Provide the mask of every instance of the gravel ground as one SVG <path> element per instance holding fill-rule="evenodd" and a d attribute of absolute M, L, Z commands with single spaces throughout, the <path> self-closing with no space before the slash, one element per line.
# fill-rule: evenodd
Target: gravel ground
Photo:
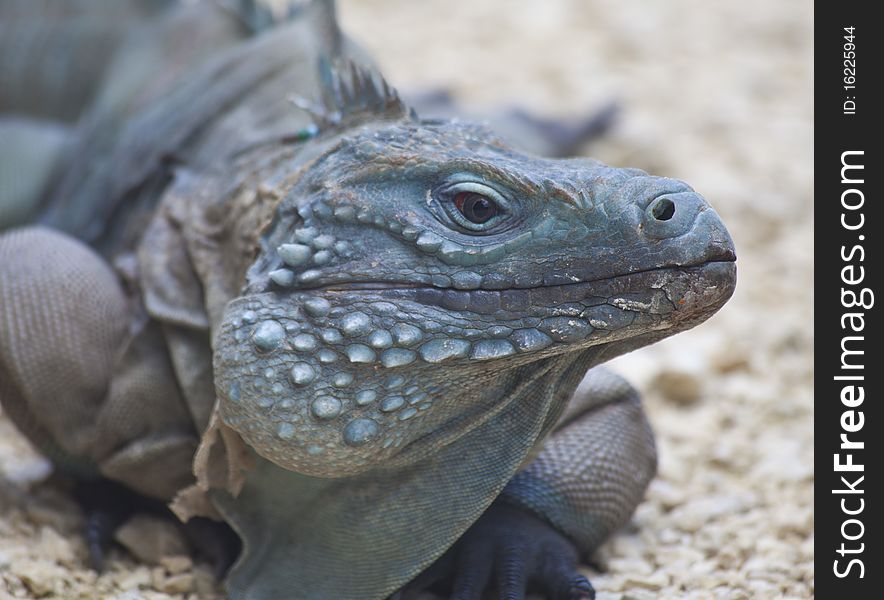
<path fill-rule="evenodd" d="M 408 91 L 444 86 L 477 111 L 515 104 L 546 114 L 579 115 L 617 98 L 625 109 L 613 132 L 586 150 L 600 160 L 684 179 L 709 198 L 728 225 L 737 245 L 740 281 L 735 296 L 722 312 L 698 329 L 615 361 L 615 367 L 640 385 L 659 438 L 660 472 L 632 523 L 597 553 L 598 570 L 588 570 L 602 600 L 666 598 L 803 598 L 813 597 L 812 210 L 812 2 L 799 0 L 737 2 L 576 0 L 453 2 L 442 0 L 345 0 L 340 3 L 343 24 L 377 57 L 390 81 Z M 99 577 L 84 567 L 85 547 L 77 532 L 82 519 L 61 486 L 43 480 L 50 469 L 0 417 L 0 600 L 12 597 L 150 599 L 212 597 L 216 592 L 207 569 L 179 555 L 172 541 L 161 539 L 153 552 L 166 555 L 159 565 L 140 562 L 119 549 L 112 554 L 109 572 Z"/>

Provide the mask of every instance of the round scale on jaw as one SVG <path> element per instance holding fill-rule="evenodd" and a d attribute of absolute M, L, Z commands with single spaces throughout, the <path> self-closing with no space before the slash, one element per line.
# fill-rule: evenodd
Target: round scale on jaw
<path fill-rule="evenodd" d="M 340 331 L 336 329 L 331 328 L 321 330 L 320 336 L 325 343 L 335 344 L 339 343 L 343 341 L 343 337 Z"/>
<path fill-rule="evenodd" d="M 421 324 L 423 331 L 428 334 L 437 333 L 443 329 L 443 325 L 439 322 L 434 320 L 427 320 Z"/>
<path fill-rule="evenodd" d="M 292 344 L 296 350 L 308 352 L 317 348 L 317 339 L 311 334 L 303 333 L 293 337 Z"/>
<path fill-rule="evenodd" d="M 470 354 L 470 358 L 474 360 L 490 360 L 505 357 L 516 353 L 516 351 L 511 342 L 501 339 L 492 339 L 488 340 L 482 340 L 475 343 Z"/>
<path fill-rule="evenodd" d="M 294 234 L 294 238 L 299 242 L 303 244 L 308 244 L 317 236 L 318 232 L 316 229 L 311 227 L 312 228 L 302 228 L 295 230 Z"/>
<path fill-rule="evenodd" d="M 268 320 L 260 323 L 256 328 L 252 336 L 252 340 L 257 349 L 264 352 L 268 352 L 276 349 L 281 345 L 285 337 L 285 331 L 282 325 L 276 321 L 272 320 Z"/>
<path fill-rule="evenodd" d="M 316 317 L 321 317 L 327 315 L 331 309 L 331 305 L 328 300 L 320 297 L 313 297 L 308 299 L 304 303 L 304 310 L 310 315 Z"/>
<path fill-rule="evenodd" d="M 370 404 L 376 400 L 377 396 L 377 391 L 370 389 L 358 391 L 355 396 L 355 400 L 356 404 L 360 406 L 364 406 Z"/>
<path fill-rule="evenodd" d="M 423 401 L 427 398 L 427 393 L 419 391 L 409 396 L 408 401 L 409 404 L 413 405 Z"/>
<path fill-rule="evenodd" d="M 277 436 L 282 439 L 286 440 L 290 440 L 294 438 L 296 433 L 295 427 L 291 423 L 285 422 L 278 425 L 277 430 Z"/>
<path fill-rule="evenodd" d="M 353 374 L 346 372 L 338 372 L 332 379 L 332 384 L 334 387 L 341 388 L 349 386 L 353 382 L 354 378 Z"/>
<path fill-rule="evenodd" d="M 332 419 L 340 415 L 342 410 L 342 405 L 340 400 L 331 396 L 320 396 L 311 402 L 311 411 L 314 416 L 319 419 L 324 420 Z"/>
<path fill-rule="evenodd" d="M 431 282 L 433 286 L 441 288 L 447 288 L 452 286 L 452 280 L 448 276 L 439 274 L 431 275 Z"/>
<path fill-rule="evenodd" d="M 312 251 L 310 247 L 302 244 L 283 244 L 277 248 L 277 253 L 285 264 L 291 267 L 298 267 L 306 264 L 312 255 Z"/>
<path fill-rule="evenodd" d="M 275 284 L 281 287 L 291 287 L 295 281 L 295 273 L 288 269 L 282 268 L 270 272 L 269 277 Z"/>
<path fill-rule="evenodd" d="M 379 407 L 382 412 L 392 412 L 397 410 L 405 405 L 405 399 L 401 396 L 391 396 L 384 399 L 381 403 Z"/>
<path fill-rule="evenodd" d="M 344 334 L 349 337 L 354 337 L 366 334 L 371 330 L 372 324 L 371 319 L 365 314 L 361 312 L 349 313 L 340 319 L 341 329 Z"/>
<path fill-rule="evenodd" d="M 406 346 L 410 346 L 422 340 L 423 335 L 422 331 L 416 327 L 405 323 L 398 323 L 392 327 L 391 332 L 397 345 Z"/>
<path fill-rule="evenodd" d="M 315 249 L 321 250 L 325 250 L 331 248 L 334 244 L 336 240 L 333 236 L 327 234 L 323 234 L 318 236 L 314 239 L 312 244 Z"/>
<path fill-rule="evenodd" d="M 298 277 L 298 281 L 302 283 L 311 283 L 316 281 L 320 279 L 322 275 L 321 271 L 313 269 L 309 269 L 301 273 Z"/>
<path fill-rule="evenodd" d="M 510 337 L 520 351 L 525 352 L 529 352 L 539 350 L 551 345 L 553 341 L 550 337 L 536 329 L 521 329 L 514 332 Z"/>
<path fill-rule="evenodd" d="M 371 305 L 371 310 L 377 314 L 384 315 L 392 315 L 398 313 L 398 308 L 395 304 L 388 302 L 373 302 Z"/>
<path fill-rule="evenodd" d="M 401 374 L 397 374 L 392 376 L 388 378 L 385 384 L 385 389 L 395 389 L 402 386 L 406 381 L 405 376 Z"/>
<path fill-rule="evenodd" d="M 338 355 L 333 351 L 326 348 L 322 348 L 317 354 L 318 360 L 322 363 L 328 364 L 336 362 L 338 359 Z"/>
<path fill-rule="evenodd" d="M 404 421 L 409 419 L 413 417 L 419 411 L 413 407 L 409 407 L 404 410 L 400 413 L 399 413 L 398 417 L 400 421 Z"/>
<path fill-rule="evenodd" d="M 384 367 L 390 368 L 407 365 L 416 360 L 417 354 L 411 350 L 399 348 L 392 348 L 382 352 L 380 359 Z"/>
<path fill-rule="evenodd" d="M 369 343 L 373 348 L 382 349 L 389 348 L 393 343 L 392 335 L 387 330 L 374 330 L 369 337 Z"/>
<path fill-rule="evenodd" d="M 346 353 L 351 363 L 370 363 L 374 361 L 376 357 L 375 352 L 367 346 L 363 344 L 351 344 L 346 349 Z"/>
<path fill-rule="evenodd" d="M 343 437 L 346 444 L 353 446 L 358 446 L 364 444 L 377 436 L 380 428 L 375 420 L 363 418 L 359 418 L 348 423 L 343 432 Z"/>
<path fill-rule="evenodd" d="M 435 339 L 421 346 L 419 350 L 422 359 L 427 362 L 432 363 L 437 363 L 452 359 L 466 357 L 470 349 L 471 345 L 469 341 L 457 339 Z"/>
<path fill-rule="evenodd" d="M 314 201 L 312 204 L 312 212 L 317 216 L 321 218 L 327 218 L 331 216 L 333 212 L 331 208 L 328 205 L 321 201 Z"/>
<path fill-rule="evenodd" d="M 345 222 L 351 222 L 355 220 L 355 208 L 351 205 L 345 204 L 336 206 L 333 211 L 334 217 L 339 220 Z"/>

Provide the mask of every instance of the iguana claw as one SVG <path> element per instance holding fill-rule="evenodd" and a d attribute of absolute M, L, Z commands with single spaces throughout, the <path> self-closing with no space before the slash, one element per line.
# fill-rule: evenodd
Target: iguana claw
<path fill-rule="evenodd" d="M 577 572 L 578 554 L 572 543 L 542 520 L 520 509 L 497 502 L 482 516 L 448 552 L 390 600 L 414 599 L 420 591 L 430 589 L 448 594 L 452 600 L 479 600 L 487 589 L 494 588 L 499 600 L 524 600 L 527 590 L 540 592 L 550 600 L 595 599 L 595 591 L 587 578 Z"/>
<path fill-rule="evenodd" d="M 162 504 L 142 496 L 115 482 L 103 478 L 98 480 L 78 482 L 74 489 L 74 495 L 85 514 L 85 522 L 84 535 L 89 553 L 90 566 L 98 573 L 103 573 L 105 566 L 105 557 L 115 532 L 129 517 L 138 512 L 159 512 L 162 508 Z"/>

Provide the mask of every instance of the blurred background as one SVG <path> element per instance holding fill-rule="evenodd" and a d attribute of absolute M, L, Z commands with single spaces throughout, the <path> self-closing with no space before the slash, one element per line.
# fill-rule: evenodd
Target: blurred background
<path fill-rule="evenodd" d="M 471 113 L 490 114 L 515 105 L 543 116 L 582 117 L 616 100 L 622 109 L 610 132 L 581 151 L 612 165 L 633 167 L 685 180 L 710 201 L 727 224 L 737 246 L 739 279 L 736 295 L 719 314 L 697 329 L 615 361 L 613 366 L 641 388 L 659 441 L 660 472 L 632 523 L 597 554 L 597 567 L 588 571 L 601 600 L 660 598 L 808 598 L 813 596 L 813 441 L 812 354 L 813 340 L 812 3 L 808 0 L 763 1 L 511 0 L 456 2 L 449 0 L 338 0 L 342 27 L 374 55 L 388 80 L 408 95 L 443 87 Z M 147 566 L 117 552 L 108 573 L 99 577 L 85 568 L 85 551 L 76 535 L 78 512 L 63 495 L 31 484 L 49 471 L 0 414 L 0 550 L 0 600 L 10 597 L 157 599 L 209 596 L 213 590 L 204 571 L 184 569 L 190 580 L 170 586 L 176 566 Z"/>

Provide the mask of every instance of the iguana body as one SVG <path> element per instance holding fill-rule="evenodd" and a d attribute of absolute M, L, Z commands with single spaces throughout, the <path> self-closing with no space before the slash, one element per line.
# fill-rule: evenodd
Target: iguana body
<path fill-rule="evenodd" d="M 336 31 L 329 6 L 320 3 L 256 36 L 231 11 L 200 3 L 169 10 L 111 64 L 105 83 L 76 129 L 39 201 L 42 226 L 13 230 L 0 236 L 0 398 L 11 417 L 56 463 L 85 477 L 105 476 L 161 500 L 176 499 L 179 512 L 215 511 L 234 527 L 245 545 L 226 582 L 231 598 L 385 599 L 435 562 L 413 588 L 447 575 L 457 597 L 475 598 L 492 578 L 504 597 L 520 597 L 528 578 L 561 599 L 588 592 L 575 578 L 573 548 L 588 554 L 631 515 L 655 469 L 654 442 L 636 395 L 621 379 L 592 366 L 697 324 L 715 312 L 732 293 L 735 273 L 731 240 L 712 209 L 684 183 L 582 159 L 550 160 L 520 154 L 482 127 L 447 121 L 420 121 L 369 67 L 345 66 L 362 58 Z M 172 40 L 198 30 L 204 41 L 176 51 Z M 200 485 L 192 486 L 193 453 Z"/>

